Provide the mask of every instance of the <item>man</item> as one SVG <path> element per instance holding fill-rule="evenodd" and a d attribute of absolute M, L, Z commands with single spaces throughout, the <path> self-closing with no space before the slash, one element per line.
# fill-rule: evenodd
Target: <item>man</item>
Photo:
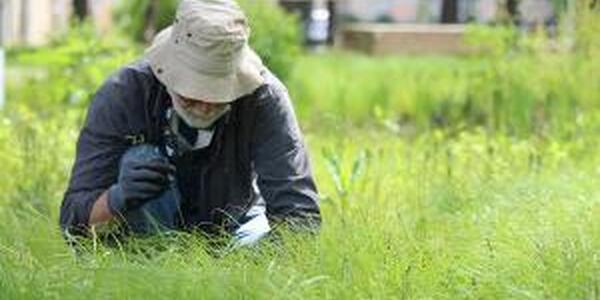
<path fill-rule="evenodd" d="M 241 244 L 253 244 L 270 230 L 270 226 L 284 222 L 295 228 L 314 230 L 320 223 L 318 196 L 304 143 L 286 90 L 280 81 L 263 66 L 260 59 L 248 45 L 249 29 L 244 14 L 233 0 L 182 0 L 173 25 L 159 34 L 142 60 L 117 72 L 100 88 L 90 106 L 86 122 L 79 137 L 75 163 L 61 209 L 60 224 L 67 236 L 87 235 L 91 226 L 117 220 L 128 233 L 151 234 L 166 230 L 199 230 L 206 233 L 231 232 Z"/>

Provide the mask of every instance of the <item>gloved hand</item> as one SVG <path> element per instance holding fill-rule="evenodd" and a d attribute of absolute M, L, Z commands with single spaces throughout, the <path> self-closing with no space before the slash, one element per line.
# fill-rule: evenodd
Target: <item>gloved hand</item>
<path fill-rule="evenodd" d="M 158 197 L 168 186 L 170 181 L 168 176 L 175 172 L 175 168 L 170 164 L 166 158 L 160 157 L 154 157 L 148 160 L 137 159 L 125 160 L 121 165 L 118 182 L 111 187 L 108 192 L 108 205 L 110 210 L 113 215 L 117 215 L 140 207 L 147 202 Z"/>

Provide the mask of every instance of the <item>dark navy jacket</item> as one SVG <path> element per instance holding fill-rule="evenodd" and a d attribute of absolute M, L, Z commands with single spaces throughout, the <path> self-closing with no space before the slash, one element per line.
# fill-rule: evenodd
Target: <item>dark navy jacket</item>
<path fill-rule="evenodd" d="M 269 219 L 274 222 L 288 221 L 313 228 L 320 223 L 318 196 L 307 153 L 287 91 L 281 82 L 269 72 L 265 72 L 266 83 L 254 92 L 235 101 L 230 112 L 217 123 L 214 137 L 209 148 L 190 152 L 176 159 L 177 181 L 182 197 L 182 229 L 199 229 L 207 231 L 212 228 L 226 226 L 228 220 L 239 218 L 257 201 L 257 194 L 252 182 L 257 182 L 257 187 L 265 201 Z M 89 108 L 87 118 L 78 140 L 76 158 L 61 209 L 60 222 L 62 229 L 77 234 L 85 234 L 91 210 L 95 200 L 117 180 L 119 160 L 127 149 L 135 144 L 150 143 L 162 146 L 165 142 L 163 132 L 166 125 L 165 112 L 172 103 L 164 86 L 158 81 L 144 60 L 124 68 L 109 78 L 99 90 Z"/>

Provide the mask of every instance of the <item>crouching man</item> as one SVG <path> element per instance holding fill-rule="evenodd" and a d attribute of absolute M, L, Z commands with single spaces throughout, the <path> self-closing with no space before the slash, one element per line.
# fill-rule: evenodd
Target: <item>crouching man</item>
<path fill-rule="evenodd" d="M 307 153 L 288 93 L 280 81 L 268 70 L 248 44 L 249 30 L 245 16 L 234 0 L 183 0 L 178 8 L 176 18 L 171 26 L 158 34 L 142 59 L 111 76 L 98 91 L 89 108 L 87 118 L 78 140 L 76 158 L 60 213 L 60 225 L 67 236 L 86 236 L 93 225 L 116 220 L 127 233 L 150 234 L 165 230 L 181 231 L 198 230 L 210 234 L 227 231 L 242 244 L 252 244 L 268 233 L 272 225 L 284 222 L 297 229 L 317 230 L 320 223 L 318 196 Z"/>

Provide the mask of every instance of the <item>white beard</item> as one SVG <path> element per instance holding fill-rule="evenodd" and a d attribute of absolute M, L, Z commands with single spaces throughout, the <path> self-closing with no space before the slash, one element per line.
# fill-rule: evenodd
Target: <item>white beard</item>
<path fill-rule="evenodd" d="M 173 107 L 178 115 L 186 124 L 192 128 L 199 129 L 205 129 L 210 127 L 231 109 L 231 105 L 226 105 L 221 111 L 216 112 L 209 116 L 203 117 L 195 115 L 184 108 L 180 105 L 180 101 L 176 100 L 179 96 L 175 93 L 169 90 L 168 91 L 172 99 Z"/>

